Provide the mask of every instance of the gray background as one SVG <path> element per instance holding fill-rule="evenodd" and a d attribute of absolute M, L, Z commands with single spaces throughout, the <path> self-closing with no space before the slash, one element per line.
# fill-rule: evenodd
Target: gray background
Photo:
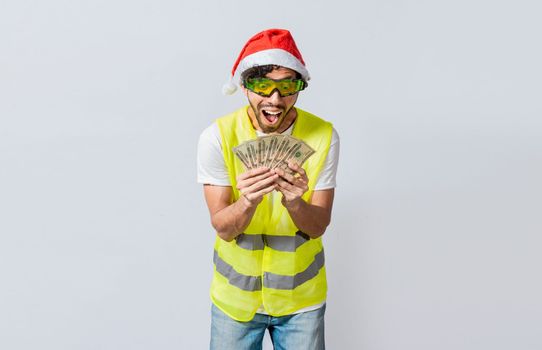
<path fill-rule="evenodd" d="M 342 149 L 333 222 L 325 236 L 329 284 L 327 339 L 329 349 L 454 349 L 542 349 L 541 255 L 542 136 L 540 15 L 542 8 L 537 1 L 338 1 L 207 2 L 161 1 L 52 1 L 9 0 L 0 2 L 0 349 L 206 349 L 209 339 L 211 259 L 214 239 L 200 185 L 196 184 L 195 157 L 198 134 L 215 119 L 245 103 L 241 94 L 225 98 L 220 91 L 244 42 L 253 34 L 268 27 L 287 27 L 293 32 L 313 78 L 297 105 L 334 122 L 341 136 Z"/>

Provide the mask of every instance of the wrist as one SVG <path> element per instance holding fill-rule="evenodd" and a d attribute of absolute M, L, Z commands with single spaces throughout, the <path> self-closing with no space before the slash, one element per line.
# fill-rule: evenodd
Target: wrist
<path fill-rule="evenodd" d="M 299 197 L 289 201 L 287 200 L 283 197 L 282 202 L 283 205 L 289 210 L 297 210 L 301 204 L 303 200 Z"/>
<path fill-rule="evenodd" d="M 238 200 L 238 201 L 244 210 L 249 210 L 255 207 L 258 204 L 249 200 L 245 195 L 241 194 Z"/>

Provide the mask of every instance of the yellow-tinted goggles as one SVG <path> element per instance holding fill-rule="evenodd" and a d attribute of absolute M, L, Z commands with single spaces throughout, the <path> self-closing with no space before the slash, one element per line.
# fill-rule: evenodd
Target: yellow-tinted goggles
<path fill-rule="evenodd" d="M 282 97 L 292 95 L 304 89 L 305 87 L 305 82 L 300 79 L 289 79 L 275 80 L 267 78 L 255 78 L 253 79 L 248 79 L 244 81 L 244 86 L 251 91 L 259 95 L 266 97 L 270 96 L 276 89 Z"/>

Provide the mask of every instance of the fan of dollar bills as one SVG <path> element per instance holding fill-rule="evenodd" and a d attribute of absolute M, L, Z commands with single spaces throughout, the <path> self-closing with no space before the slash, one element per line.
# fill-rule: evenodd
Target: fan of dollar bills
<path fill-rule="evenodd" d="M 301 166 L 315 151 L 303 141 L 288 135 L 279 135 L 264 136 L 251 140 L 247 141 L 233 148 L 233 152 L 242 162 L 247 170 L 262 167 L 267 167 L 271 169 L 280 168 L 291 174 L 294 172 L 288 166 L 288 162 L 292 161 Z"/>

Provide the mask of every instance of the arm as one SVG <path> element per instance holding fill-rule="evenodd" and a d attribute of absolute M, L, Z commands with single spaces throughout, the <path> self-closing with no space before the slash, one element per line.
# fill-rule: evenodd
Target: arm
<path fill-rule="evenodd" d="M 283 204 L 287 209 L 292 219 L 298 228 L 312 238 L 317 238 L 323 235 L 328 225 L 330 224 L 332 207 L 334 195 L 334 189 L 324 190 L 314 191 L 311 198 L 310 203 L 305 202 L 302 198 L 290 203 L 283 200 Z"/>
<path fill-rule="evenodd" d="M 314 191 L 309 202 L 303 201 L 302 196 L 308 189 L 308 179 L 304 170 L 295 163 L 290 163 L 289 167 L 296 172 L 299 176 L 293 176 L 280 169 L 274 169 L 281 176 L 277 181 L 277 190 L 283 194 L 282 204 L 286 207 L 292 219 L 297 227 L 312 238 L 317 238 L 323 235 L 331 219 L 331 214 L 334 196 L 334 189 L 330 189 Z"/>
<path fill-rule="evenodd" d="M 262 200 L 264 195 L 274 190 L 276 186 L 275 181 L 279 176 L 265 168 L 259 168 L 251 170 L 240 175 L 237 179 L 237 187 L 240 191 L 241 195 L 237 201 L 233 202 L 232 197 L 233 192 L 231 186 L 220 186 L 204 185 L 204 194 L 211 218 L 211 222 L 217 233 L 222 240 L 230 241 L 243 232 L 250 222 L 258 205 Z"/>

